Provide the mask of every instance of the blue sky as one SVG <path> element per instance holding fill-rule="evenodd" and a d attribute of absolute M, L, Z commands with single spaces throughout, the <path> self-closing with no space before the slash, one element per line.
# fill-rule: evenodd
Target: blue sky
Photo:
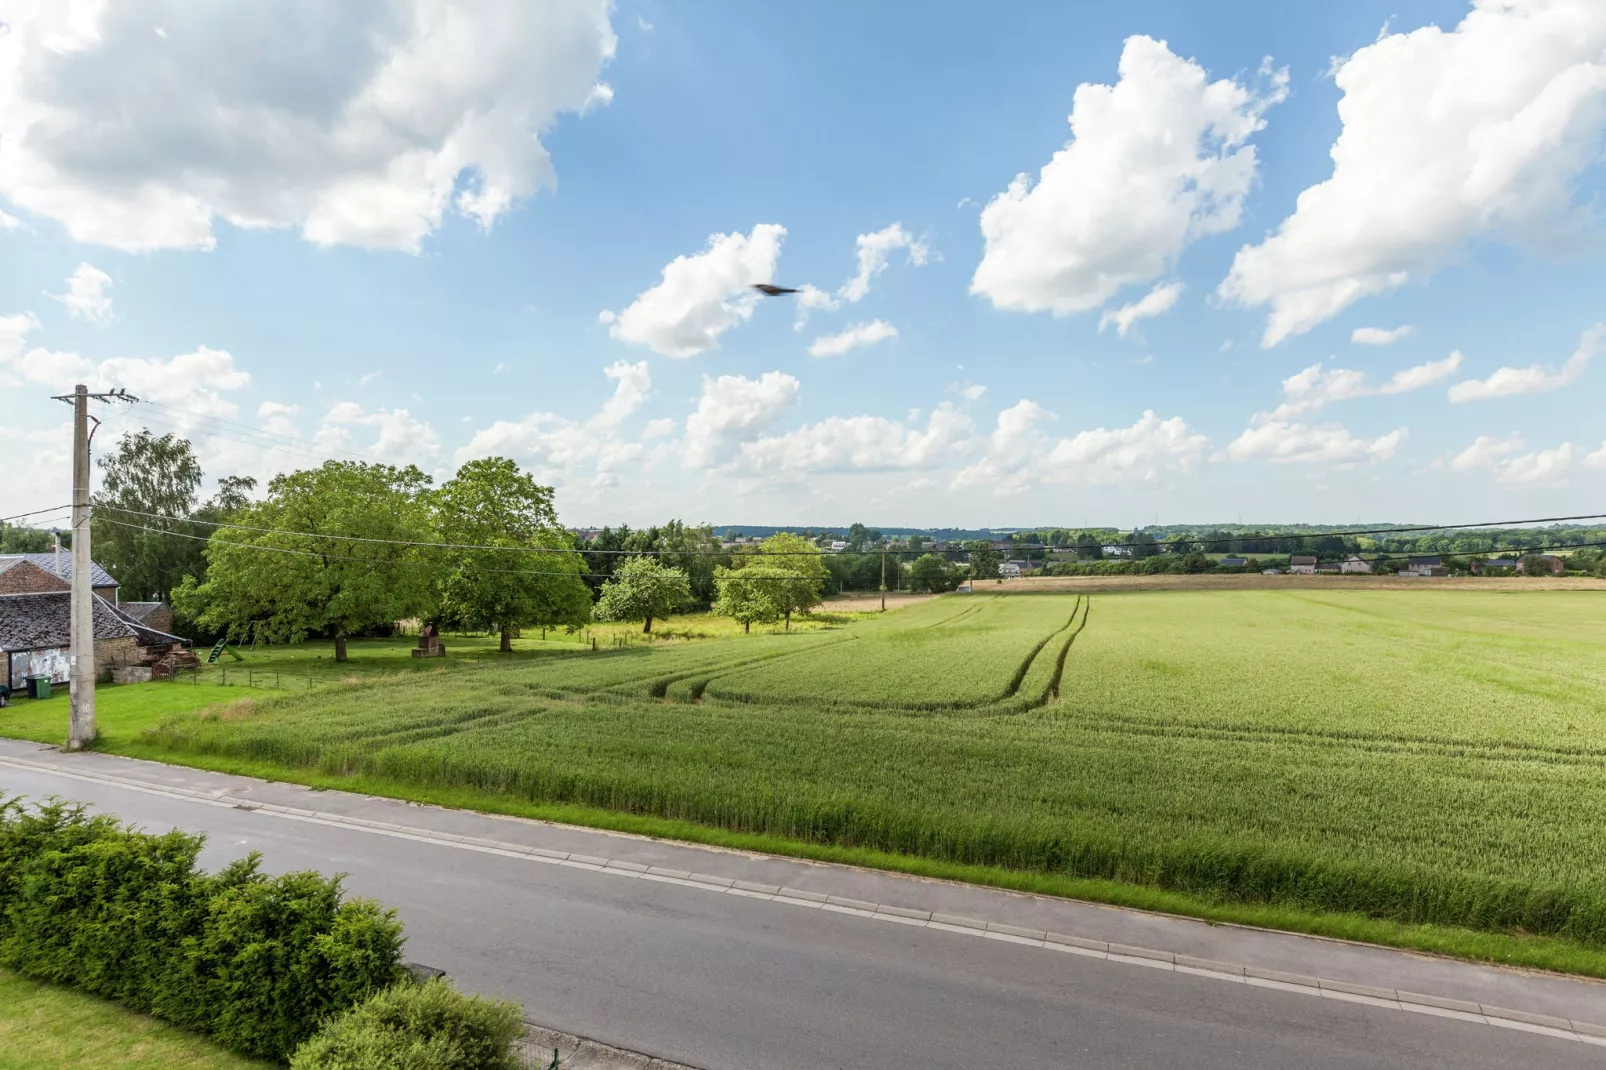
<path fill-rule="evenodd" d="M 11 490 L 0 516 L 67 500 L 65 410 L 43 399 L 82 380 L 151 399 L 109 419 L 104 435 L 143 425 L 190 435 L 210 475 L 267 475 L 331 456 L 413 462 L 443 478 L 469 456 L 504 452 L 555 483 L 564 520 L 1002 525 L 1233 521 L 1472 520 L 1588 512 L 1606 485 L 1592 327 L 1605 318 L 1597 209 L 1606 118 L 1606 10 L 1587 0 L 1463 3 L 1013 5 L 1005 16 L 978 5 L 485 4 L 448 18 L 434 0 L 370 0 L 330 10 L 311 4 L 272 24 L 245 3 L 216 4 L 203 18 L 178 2 L 69 5 L 0 2 L 0 387 L 13 400 L 0 420 Z M 759 280 L 812 288 L 800 297 L 760 299 L 745 287 Z"/>

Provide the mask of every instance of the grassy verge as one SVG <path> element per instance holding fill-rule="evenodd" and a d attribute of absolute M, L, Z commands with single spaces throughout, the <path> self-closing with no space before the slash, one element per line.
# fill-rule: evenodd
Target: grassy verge
<path fill-rule="evenodd" d="M 1606 979 L 1606 952 L 1564 939 L 1483 932 L 1438 925 L 1412 925 L 1358 915 L 1235 902 L 1107 880 L 1068 877 L 995 867 L 963 864 L 868 849 L 817 844 L 774 835 L 733 832 L 693 823 L 580 805 L 531 802 L 496 793 L 465 789 L 433 789 L 379 777 L 330 775 L 280 764 L 209 755 L 181 754 L 115 730 L 102 737 L 102 749 L 125 756 L 324 789 L 387 797 L 411 802 L 575 825 L 732 849 L 841 864 L 1190 917 L 1212 922 L 1266 928 L 1439 954 L 1468 960 Z"/>
<path fill-rule="evenodd" d="M 79 1067 L 101 1070 L 242 1070 L 270 1065 L 231 1054 L 205 1039 L 94 996 L 21 977 L 0 968 L 0 1070 L 56 1070 Z"/>

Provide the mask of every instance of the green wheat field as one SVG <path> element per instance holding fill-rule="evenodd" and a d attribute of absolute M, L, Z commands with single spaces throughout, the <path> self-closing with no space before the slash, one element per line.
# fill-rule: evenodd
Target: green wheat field
<path fill-rule="evenodd" d="M 952 595 L 872 619 L 819 630 L 523 659 L 448 678 L 420 672 L 371 677 L 169 717 L 144 738 L 174 754 L 222 756 L 427 787 L 473 789 L 542 802 L 574 803 L 814 842 L 1070 876 L 1108 878 L 1214 897 L 1495 931 L 1550 935 L 1606 947 L 1606 598 L 1593 592 L 1220 591 L 1171 593 Z"/>

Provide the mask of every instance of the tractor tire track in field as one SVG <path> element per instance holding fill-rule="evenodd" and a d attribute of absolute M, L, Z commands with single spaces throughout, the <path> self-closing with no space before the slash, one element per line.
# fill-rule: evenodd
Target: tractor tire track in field
<path fill-rule="evenodd" d="M 1606 768 L 1606 750 L 1595 748 L 1563 748 L 1515 741 L 1477 740 L 1396 734 L 1330 731 L 1241 724 L 1193 725 L 1107 715 L 1072 715 L 1066 719 L 1085 729 L 1113 734 L 1272 744 L 1289 743 L 1314 747 L 1335 747 L 1384 753 L 1415 753 L 1445 757 L 1461 757 L 1500 761 L 1529 761 Z"/>
<path fill-rule="evenodd" d="M 1032 647 L 1020 664 L 1001 698 L 1006 699 L 1014 697 L 1018 691 L 1033 663 L 1043 649 L 1057 636 L 1072 628 L 1075 624 L 1077 613 L 1082 604 L 1082 596 L 1078 595 L 1066 624 L 1047 635 Z"/>
<path fill-rule="evenodd" d="M 1070 635 L 1059 653 L 1054 673 L 1050 685 L 1050 691 L 1053 699 L 1057 700 L 1060 696 L 1064 667 L 1071 648 L 1076 638 L 1087 625 L 1091 604 L 1091 594 L 1083 605 L 1083 618 L 1081 623 Z"/>

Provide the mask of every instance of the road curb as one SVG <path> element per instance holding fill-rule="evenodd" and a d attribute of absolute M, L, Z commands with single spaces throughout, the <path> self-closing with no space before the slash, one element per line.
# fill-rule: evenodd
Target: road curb
<path fill-rule="evenodd" d="M 881 904 L 783 887 L 774 887 L 617 860 L 458 835 L 258 801 L 246 803 L 225 793 L 162 785 L 101 772 L 65 769 L 53 764 L 0 755 L 0 764 L 200 803 L 447 847 L 742 897 L 981 938 L 1304 995 L 1454 1019 L 1606 1047 L 1606 1025 L 1422 993 L 1369 986 L 1238 963 L 1196 958 L 1164 950 L 1088 939 L 1071 934 L 1033 930 L 980 919 L 931 912 L 908 904 Z M 599 1070 L 610 1065 L 673 1068 L 678 1065 L 660 1062 L 596 1063 Z"/>

